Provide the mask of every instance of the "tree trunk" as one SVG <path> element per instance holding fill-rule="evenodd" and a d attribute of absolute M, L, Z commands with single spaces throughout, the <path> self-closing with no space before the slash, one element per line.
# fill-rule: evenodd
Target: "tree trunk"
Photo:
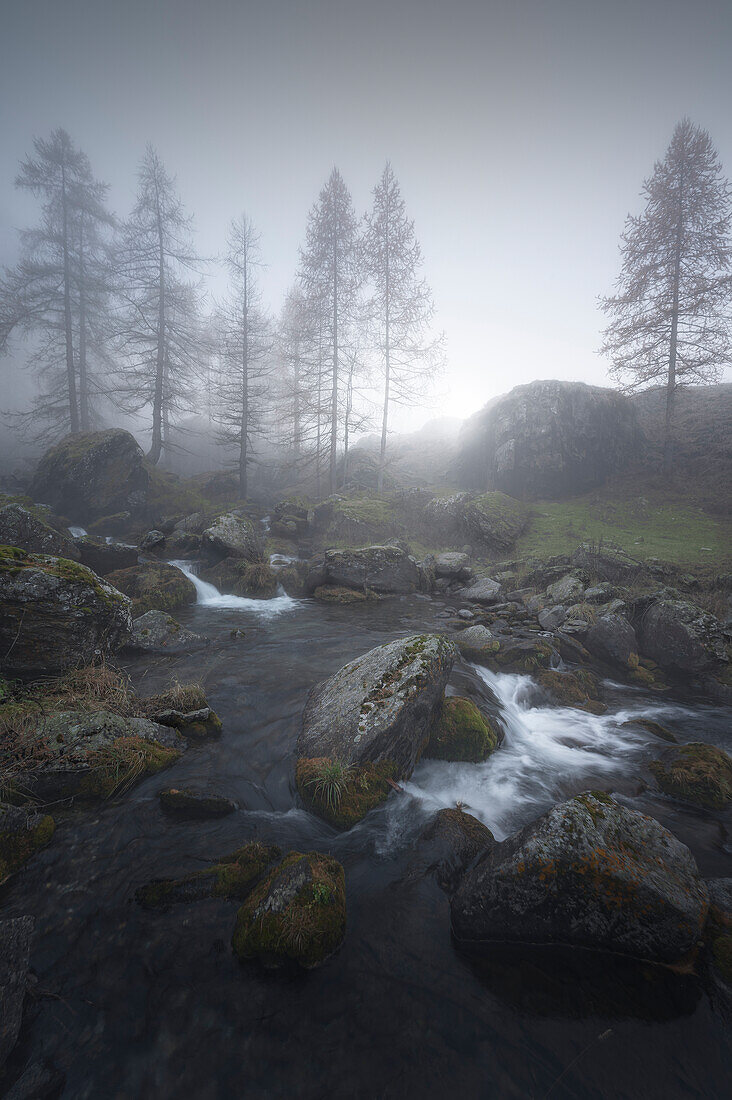
<path fill-rule="evenodd" d="M 67 385 L 68 394 L 70 429 L 72 434 L 78 433 L 79 425 L 73 345 L 71 299 L 70 283 L 71 279 L 68 232 L 68 216 L 65 167 L 62 163 L 62 215 L 63 223 L 62 236 L 64 279 L 64 315 Z"/>
<path fill-rule="evenodd" d="M 333 248 L 333 293 L 332 312 L 333 334 L 333 358 L 331 404 L 331 426 L 329 476 L 329 493 L 333 494 L 336 490 L 337 442 L 338 414 L 338 303 L 338 282 L 337 245 L 334 233 Z"/>
<path fill-rule="evenodd" d="M 387 187 L 386 203 L 385 279 L 385 381 L 381 441 L 377 488 L 380 494 L 383 490 L 386 456 L 388 419 L 390 392 L 390 289 L 389 238 L 390 231 L 389 216 L 389 196 Z"/>
<path fill-rule="evenodd" d="M 296 470 L 299 464 L 301 443 L 300 438 L 301 429 L 300 420 L 300 358 L 299 345 L 298 343 L 294 361 L 294 382 L 293 405 L 293 441 L 294 463 Z"/>
<path fill-rule="evenodd" d="M 248 436 L 249 428 L 248 357 L 248 311 L 247 258 L 245 257 L 243 273 L 243 296 L 242 387 L 242 397 L 240 430 L 239 479 L 239 499 L 246 500 L 248 488 Z"/>
<path fill-rule="evenodd" d="M 90 431 L 89 402 L 86 351 L 87 342 L 86 335 L 86 291 L 84 257 L 84 222 L 82 210 L 80 234 L 79 271 L 79 398 L 80 426 L 82 431 Z"/>
<path fill-rule="evenodd" d="M 164 246 L 159 194 L 156 181 L 156 204 L 159 254 L 158 293 L 158 319 L 156 369 L 152 416 L 152 436 L 151 447 L 147 456 L 153 464 L 157 464 L 160 458 L 162 449 L 162 431 L 163 385 L 165 365 L 165 289 Z"/>
<path fill-rule="evenodd" d="M 666 399 L 663 457 L 663 472 L 667 478 L 671 476 L 673 465 L 673 443 L 676 377 L 677 346 L 678 334 L 680 284 L 680 269 L 683 228 L 683 164 L 682 162 L 679 181 L 679 194 L 674 263 L 672 312 Z"/>

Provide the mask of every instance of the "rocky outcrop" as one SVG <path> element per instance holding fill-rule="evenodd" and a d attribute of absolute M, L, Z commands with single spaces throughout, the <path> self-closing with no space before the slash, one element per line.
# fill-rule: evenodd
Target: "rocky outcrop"
<path fill-rule="evenodd" d="M 107 576 L 107 582 L 130 598 L 133 617 L 138 617 L 150 610 L 170 611 L 196 602 L 196 590 L 194 585 L 178 567 L 169 564 L 145 562 L 136 566 L 114 571 Z"/>
<path fill-rule="evenodd" d="M 715 617 L 690 602 L 676 599 L 662 599 L 654 602 L 646 609 L 636 627 L 642 653 L 653 660 L 664 670 L 689 676 L 710 670 L 721 663 L 726 665 L 728 658 L 721 625 Z"/>
<path fill-rule="evenodd" d="M 143 463 L 143 453 L 132 434 L 119 428 L 103 431 L 82 433 L 69 436 L 48 451 L 39 462 L 29 490 L 31 497 L 50 505 L 58 513 L 72 517 L 73 521 L 84 521 L 125 511 L 138 512 L 144 507 L 150 477 Z"/>
<path fill-rule="evenodd" d="M 296 751 L 300 758 L 330 758 L 347 765 L 371 764 L 388 761 L 394 765 L 396 777 L 405 778 L 410 775 L 428 739 L 441 707 L 443 694 L 455 657 L 455 649 L 447 639 L 433 635 L 413 635 L 372 649 L 343 667 L 333 676 L 312 689 L 306 705 Z"/>
<path fill-rule="evenodd" d="M 589 792 L 556 806 L 514 836 L 493 847 L 466 873 L 452 902 L 452 925 L 456 937 L 467 945 L 494 941 L 568 945 L 617 952 L 660 962 L 677 962 L 697 943 L 708 911 L 708 894 L 690 851 L 656 821 L 620 805 L 603 793 Z"/>
<path fill-rule="evenodd" d="M 511 549 L 528 523 L 529 512 L 525 505 L 501 492 L 477 493 L 460 492 L 447 497 L 434 497 L 425 505 L 423 523 L 432 536 L 450 545 L 468 544 L 482 552 L 502 553 Z"/>
<path fill-rule="evenodd" d="M 631 403 L 616 391 L 569 381 L 537 381 L 516 388 L 471 419 L 463 430 L 457 466 L 461 483 L 467 487 L 496 489 L 520 499 L 560 498 L 577 494 L 602 484 L 608 476 L 627 468 L 640 454 L 641 438 Z"/>
<path fill-rule="evenodd" d="M 79 558 L 81 562 L 100 576 L 105 576 L 112 572 L 136 566 L 138 562 L 138 552 L 136 547 L 115 543 L 107 543 L 106 541 L 88 536 L 80 536 L 73 541 Z"/>
<path fill-rule="evenodd" d="M 419 567 L 414 559 L 397 546 L 370 546 L 365 548 L 329 550 L 325 552 L 322 568 L 314 577 L 318 583 L 313 587 L 330 586 L 386 594 L 410 593 L 419 589 L 421 581 Z"/>
<path fill-rule="evenodd" d="M 63 558 L 29 554 L 5 547 L 0 553 L 0 668 L 21 675 L 56 672 L 112 655 L 118 651 L 130 637 L 132 625 L 129 599 L 84 566 Z"/>
<path fill-rule="evenodd" d="M 205 551 L 215 559 L 230 558 L 237 558 L 253 562 L 262 561 L 262 549 L 253 523 L 244 517 L 233 513 L 227 513 L 218 517 L 215 522 L 203 531 L 202 542 Z"/>
<path fill-rule="evenodd" d="M 135 619 L 132 624 L 132 635 L 126 646 L 127 649 L 150 653 L 177 653 L 188 652 L 204 647 L 210 643 L 209 639 L 183 628 L 178 622 L 165 612 L 152 610 Z"/>
<path fill-rule="evenodd" d="M 15 1046 L 20 1030 L 29 969 L 30 943 L 35 923 L 33 916 L 23 916 L 0 921 L 0 1071 Z"/>
<path fill-rule="evenodd" d="M 72 539 L 53 528 L 32 511 L 18 504 L 12 503 L 0 508 L 0 545 L 17 547 L 29 553 L 36 553 L 68 558 L 72 560 L 79 560 L 80 555 Z"/>

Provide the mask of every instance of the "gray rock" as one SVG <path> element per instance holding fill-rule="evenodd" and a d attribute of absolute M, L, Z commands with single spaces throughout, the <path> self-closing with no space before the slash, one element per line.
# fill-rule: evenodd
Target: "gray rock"
<path fill-rule="evenodd" d="M 4 1065 L 16 1043 L 20 1029 L 28 974 L 30 950 L 30 942 L 35 923 L 33 916 L 24 916 L 0 921 L 0 1068 Z"/>
<path fill-rule="evenodd" d="M 48 554 L 74 560 L 79 560 L 79 552 L 71 538 L 58 532 L 32 512 L 18 504 L 12 503 L 0 508 L 0 545 L 18 547 L 30 553 Z"/>
<path fill-rule="evenodd" d="M 153 653 L 176 653 L 192 651 L 210 644 L 210 639 L 197 634 L 182 627 L 169 615 L 163 611 L 152 610 L 133 620 L 132 635 L 126 647 L 128 649 Z"/>
<path fill-rule="evenodd" d="M 202 533 L 202 545 L 216 557 L 232 557 L 252 561 L 259 561 L 262 557 L 262 549 L 258 535 L 252 522 L 245 518 L 231 513 L 222 515 Z"/>
<path fill-rule="evenodd" d="M 638 649 L 638 642 L 633 628 L 627 620 L 618 614 L 604 614 L 595 623 L 590 625 L 584 640 L 585 647 L 594 655 L 610 664 L 623 668 L 628 668 L 633 654 L 637 659 Z"/>
<path fill-rule="evenodd" d="M 160 530 L 154 529 L 147 532 L 140 543 L 140 549 L 145 552 L 162 549 L 165 545 L 166 541 L 166 535 Z"/>
<path fill-rule="evenodd" d="M 476 624 L 461 631 L 454 636 L 454 641 L 462 655 L 467 659 L 473 661 L 480 661 L 489 656 L 494 657 L 499 645 L 490 629 L 480 624 Z"/>
<path fill-rule="evenodd" d="M 559 580 L 548 586 L 546 590 L 547 596 L 552 600 L 558 603 L 570 604 L 581 599 L 584 591 L 584 586 L 580 578 L 573 574 L 568 574 Z"/>
<path fill-rule="evenodd" d="M 86 567 L 60 558 L 43 555 L 29 555 L 13 550 L 0 555 L 0 643 L 1 665 L 6 672 L 24 674 L 58 672 L 114 655 L 130 637 L 132 625 L 129 600 Z"/>
<path fill-rule="evenodd" d="M 654 661 L 665 670 L 688 675 L 706 671 L 728 660 L 721 624 L 714 616 L 690 602 L 670 599 L 663 599 L 654 603 L 646 610 L 637 626 L 639 643 L 642 653 Z"/>
<path fill-rule="evenodd" d="M 173 531 L 180 534 L 187 534 L 200 535 L 204 529 L 205 523 L 205 517 L 203 513 L 197 512 L 189 515 L 175 522 Z"/>
<path fill-rule="evenodd" d="M 606 795 L 591 792 L 557 805 L 512 837 L 494 847 L 467 872 L 452 902 L 452 925 L 457 938 L 469 944 L 496 941 L 568 945 L 622 953 L 653 961 L 673 962 L 682 958 L 698 941 L 708 911 L 708 893 L 690 851 L 656 821 L 616 803 Z"/>
<path fill-rule="evenodd" d="M 434 572 L 439 577 L 448 577 L 466 581 L 471 577 L 470 559 L 467 554 L 456 552 L 448 552 L 434 556 Z"/>
<path fill-rule="evenodd" d="M 463 620 L 472 621 L 475 617 L 474 612 L 469 609 L 463 608 L 458 611 L 458 617 Z"/>
<path fill-rule="evenodd" d="M 111 543 L 89 536 L 82 536 L 73 540 L 81 562 L 100 576 L 122 569 L 133 567 L 138 564 L 138 552 L 136 547 L 126 545 L 118 543 Z"/>
<path fill-rule="evenodd" d="M 453 893 L 466 869 L 478 855 L 494 845 L 496 841 L 490 829 L 474 817 L 460 808 L 439 810 L 425 828 L 418 841 L 418 855 L 435 874 L 440 887 L 448 893 Z"/>
<path fill-rule="evenodd" d="M 399 778 L 407 778 L 413 770 L 441 707 L 445 688 L 456 654 L 454 646 L 444 637 L 433 635 L 413 635 L 372 649 L 342 668 L 332 677 L 312 689 L 304 711 L 302 727 L 297 743 L 297 756 L 307 758 L 334 757 L 347 765 L 388 760 L 395 762 Z"/>
<path fill-rule="evenodd" d="M 564 622 L 567 617 L 567 610 L 561 605 L 555 605 L 555 606 L 541 610 L 538 615 L 538 620 L 543 630 L 551 631 L 555 630 Z"/>
<path fill-rule="evenodd" d="M 326 550 L 324 558 L 323 569 L 325 577 L 324 584 L 362 590 L 368 589 L 379 594 L 400 594 L 414 592 L 420 588 L 420 571 L 416 561 L 401 549 L 393 546 L 373 546 L 356 549 Z"/>
<path fill-rule="evenodd" d="M 162 809 L 183 818 L 192 819 L 216 818 L 229 815 L 237 810 L 237 804 L 232 800 L 222 796 L 198 792 L 187 789 L 167 788 L 159 792 L 159 797 Z"/>
<path fill-rule="evenodd" d="M 105 431 L 82 433 L 69 436 L 47 451 L 39 463 L 29 490 L 31 497 L 49 503 L 57 513 L 72 517 L 77 522 L 128 511 L 137 512 L 145 503 L 149 481 L 142 450 L 129 432 L 121 429 L 110 429 Z"/>
<path fill-rule="evenodd" d="M 708 879 L 706 883 L 709 893 L 710 899 L 710 903 L 717 908 L 732 921 L 732 877 Z"/>
<path fill-rule="evenodd" d="M 611 599 L 615 590 L 614 586 L 608 583 L 602 583 L 590 587 L 585 590 L 583 598 L 585 602 L 602 604 Z"/>
<path fill-rule="evenodd" d="M 467 600 L 479 603 L 489 604 L 496 603 L 499 598 L 501 590 L 501 586 L 499 582 L 487 577 L 476 580 L 470 587 L 461 590 L 460 594 L 461 598 Z"/>

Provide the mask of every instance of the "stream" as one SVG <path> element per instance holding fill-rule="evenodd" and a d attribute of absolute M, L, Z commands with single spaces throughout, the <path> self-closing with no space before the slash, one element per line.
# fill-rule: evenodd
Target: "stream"
<path fill-rule="evenodd" d="M 31 960 L 38 982 L 37 1006 L 28 1013 L 15 1058 L 50 1062 L 66 1073 L 64 1099 L 131 1100 L 135 1098 L 343 1097 L 592 1098 L 642 1100 L 728 1096 L 731 1046 L 719 1002 L 699 976 L 587 953 L 498 948 L 480 961 L 462 954 L 451 940 L 448 899 L 420 868 L 414 842 L 435 810 L 460 802 L 502 839 L 563 798 L 597 786 L 658 819 L 691 847 L 704 876 L 730 875 L 729 814 L 712 814 L 684 806 L 644 789 L 644 768 L 664 744 L 631 722 L 636 717 L 654 718 L 686 740 L 707 740 L 731 748 L 728 709 L 673 701 L 626 686 L 606 684 L 609 712 L 601 717 L 546 705 L 530 677 L 456 664 L 449 689 L 475 698 L 500 724 L 504 741 L 491 759 L 479 765 L 421 761 L 408 783 L 352 830 L 340 835 L 298 806 L 292 772 L 300 716 L 310 687 L 362 652 L 396 636 L 444 628 L 455 612 L 450 604 L 419 595 L 339 607 L 280 594 L 267 601 L 229 596 L 195 576 L 188 562 L 176 562 L 196 584 L 198 603 L 175 614 L 183 626 L 212 638 L 209 648 L 189 655 L 128 660 L 125 665 L 141 695 L 151 694 L 175 677 L 200 680 L 224 724 L 221 739 L 193 746 L 171 770 L 145 780 L 120 801 L 60 819 L 54 839 L 2 893 L 4 917 L 33 912 L 37 920 Z M 322 967 L 309 973 L 270 972 L 237 963 L 229 949 L 237 903 L 216 898 L 159 912 L 145 911 L 134 902 L 135 889 L 151 879 L 186 874 L 255 837 L 289 849 L 330 851 L 346 867 L 348 929 L 342 949 Z M 218 821 L 178 821 L 162 814 L 156 792 L 169 785 L 202 788 L 237 800 L 239 811 Z"/>

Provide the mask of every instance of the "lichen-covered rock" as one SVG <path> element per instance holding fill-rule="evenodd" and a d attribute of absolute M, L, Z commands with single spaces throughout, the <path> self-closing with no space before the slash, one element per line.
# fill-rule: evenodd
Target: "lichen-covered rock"
<path fill-rule="evenodd" d="M 466 424 L 462 437 L 458 461 L 459 474 L 462 484 L 472 487 L 492 487 L 520 499 L 554 499 L 575 495 L 602 484 L 609 475 L 625 469 L 639 454 L 640 438 L 634 410 L 630 402 L 616 391 L 569 381 L 545 380 L 517 387 L 479 413 Z"/>
<path fill-rule="evenodd" d="M 425 745 L 440 709 L 445 687 L 456 655 L 454 647 L 447 639 L 434 635 L 413 635 L 372 649 L 343 667 L 334 675 L 311 690 L 304 712 L 302 727 L 297 743 L 297 756 L 310 759 L 328 757 L 346 764 L 362 764 L 389 761 L 395 765 L 397 777 L 408 778 Z"/>
<path fill-rule="evenodd" d="M 32 511 L 16 503 L 9 503 L 0 509 L 0 544 L 19 548 L 29 553 L 43 554 L 62 557 L 72 560 L 79 560 L 80 554 L 71 538 L 57 531 Z"/>
<path fill-rule="evenodd" d="M 49 815 L 42 814 L 30 809 L 0 803 L 0 883 L 17 870 L 40 849 L 49 843 L 55 828 L 54 818 Z"/>
<path fill-rule="evenodd" d="M 136 566 L 121 570 L 114 571 L 107 576 L 106 580 L 117 589 L 130 597 L 132 614 L 136 618 L 151 610 L 170 611 L 196 602 L 196 588 L 187 576 L 177 567 L 166 563 L 145 562 Z"/>
<path fill-rule="evenodd" d="M 335 828 L 345 830 L 352 827 L 374 808 L 384 802 L 391 792 L 397 771 L 395 764 L 390 760 L 373 763 L 343 765 L 340 761 L 330 758 L 317 758 L 313 759 L 301 757 L 296 762 L 295 778 L 296 786 L 306 809 L 316 814 Z"/>
<path fill-rule="evenodd" d="M 446 808 L 437 812 L 425 828 L 418 841 L 418 851 L 421 859 L 428 862 L 428 869 L 434 871 L 439 885 L 449 894 L 453 893 L 466 869 L 478 855 L 492 847 L 496 842 L 491 830 L 476 818 L 459 808 Z"/>
<path fill-rule="evenodd" d="M 4 1065 L 16 1043 L 20 1030 L 27 984 L 30 953 L 30 944 L 35 922 L 33 916 L 23 916 L 0 921 L 0 1070 Z"/>
<path fill-rule="evenodd" d="M 83 565 L 62 558 L 29 554 L 13 548 L 1 547 L 0 555 L 0 668 L 21 675 L 56 672 L 114 655 L 130 637 L 132 624 L 129 599 Z"/>
<path fill-rule="evenodd" d="M 709 809 L 722 810 L 732 802 L 732 759 L 723 749 L 708 744 L 692 742 L 669 749 L 661 760 L 651 761 L 650 768 L 662 791 L 672 797 L 697 804 Z"/>
<path fill-rule="evenodd" d="M 244 845 L 229 855 L 220 858 L 208 867 L 191 873 L 178 879 L 165 879 L 153 880 L 137 890 L 135 897 L 138 903 L 147 909 L 167 908 L 176 903 L 187 903 L 213 897 L 245 899 L 270 866 L 283 855 L 278 847 L 254 841 Z"/>
<path fill-rule="evenodd" d="M 426 758 L 477 763 L 483 761 L 495 750 L 498 742 L 498 736 L 490 721 L 482 714 L 470 699 L 455 696 L 445 697 L 440 714 L 435 724 L 424 752 Z"/>
<path fill-rule="evenodd" d="M 185 818 L 195 819 L 204 818 L 215 818 L 228 815 L 237 809 L 237 805 L 234 801 L 223 796 L 196 792 L 189 789 L 167 788 L 159 792 L 159 797 L 162 808 L 172 814 Z"/>
<path fill-rule="evenodd" d="M 105 431 L 81 433 L 69 436 L 47 451 L 39 463 L 29 490 L 31 496 L 52 506 L 56 512 L 73 517 L 74 521 L 82 521 L 126 511 L 135 512 L 144 506 L 150 477 L 143 461 L 143 452 L 131 434 L 121 429 L 110 429 Z"/>
<path fill-rule="evenodd" d="M 581 599 L 584 591 L 584 586 L 581 579 L 574 574 L 568 574 L 547 587 L 547 596 L 553 602 L 559 604 L 571 604 Z"/>
<path fill-rule="evenodd" d="M 140 543 L 140 550 L 146 553 L 156 553 L 162 551 L 166 545 L 166 534 L 159 530 L 155 529 L 150 529 L 143 537 Z"/>
<path fill-rule="evenodd" d="M 380 594 L 414 593 L 420 586 L 420 573 L 416 560 L 396 546 L 372 546 L 354 549 L 339 549 L 327 550 L 324 556 L 322 585 L 342 587 L 363 591 L 367 590 Z"/>
<path fill-rule="evenodd" d="M 238 912 L 232 943 L 235 954 L 241 960 L 258 959 L 267 966 L 278 966 L 290 959 L 308 970 L 321 964 L 338 949 L 344 937 L 346 921 L 345 878 L 341 864 L 329 856 L 314 852 L 305 854 L 290 852 L 285 858 L 252 893 Z"/>
<path fill-rule="evenodd" d="M 618 952 L 660 962 L 677 962 L 697 944 L 708 911 L 708 894 L 690 851 L 656 821 L 617 803 L 603 793 L 589 792 L 556 806 L 516 834 L 488 851 L 466 874 L 452 900 L 452 926 L 457 939 L 469 945 L 498 941 L 566 945 Z"/>
<path fill-rule="evenodd" d="M 493 604 L 498 602 L 501 591 L 501 586 L 500 582 L 488 577 L 483 577 L 477 579 L 467 588 L 461 590 L 459 594 L 461 599 L 484 604 Z"/>
<path fill-rule="evenodd" d="M 189 652 L 209 645 L 211 640 L 184 628 L 165 611 L 151 610 L 135 619 L 132 624 L 132 635 L 125 648 L 142 652 L 157 653 L 174 653 Z"/>
<path fill-rule="evenodd" d="M 567 618 L 567 611 L 563 605 L 556 605 L 552 607 L 540 610 L 537 617 L 540 625 L 544 631 L 553 631 L 560 627 Z"/>
<path fill-rule="evenodd" d="M 657 663 L 662 669 L 688 676 L 709 670 L 721 663 L 728 663 L 728 658 L 721 625 L 718 619 L 694 604 L 687 601 L 664 599 L 651 603 L 636 626 L 641 652 Z"/>
<path fill-rule="evenodd" d="M 253 562 L 262 561 L 262 551 L 261 544 L 253 523 L 245 517 L 231 513 L 227 513 L 218 517 L 215 522 L 203 531 L 202 538 L 203 547 L 215 558 L 237 558 Z"/>
<path fill-rule="evenodd" d="M 136 547 L 115 543 L 110 543 L 87 535 L 74 539 L 74 544 L 80 561 L 100 576 L 104 576 L 112 572 L 132 567 L 138 565 L 138 552 Z"/>
<path fill-rule="evenodd" d="M 491 632 L 488 628 L 480 624 L 476 624 L 458 632 L 453 639 L 463 657 L 470 661 L 488 665 L 494 661 L 496 655 L 500 648 L 500 641 Z"/>
<path fill-rule="evenodd" d="M 634 629 L 622 615 L 610 613 L 602 615 L 590 625 L 583 639 L 583 643 L 589 652 L 610 664 L 624 669 L 638 667 L 638 643 Z"/>

